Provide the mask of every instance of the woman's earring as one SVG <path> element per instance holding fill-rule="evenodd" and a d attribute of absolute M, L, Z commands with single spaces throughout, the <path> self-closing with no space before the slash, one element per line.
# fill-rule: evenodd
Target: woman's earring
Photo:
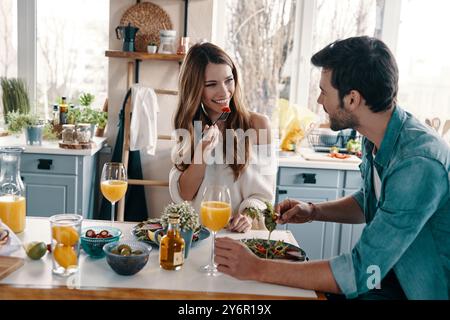
<path fill-rule="evenodd" d="M 208 115 L 205 108 L 203 103 L 201 102 L 200 102 L 202 110 L 207 117 Z"/>

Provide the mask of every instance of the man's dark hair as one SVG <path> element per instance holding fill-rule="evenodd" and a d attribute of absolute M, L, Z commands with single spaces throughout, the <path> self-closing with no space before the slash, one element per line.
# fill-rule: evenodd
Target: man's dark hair
<path fill-rule="evenodd" d="M 331 85 L 338 90 L 341 101 L 352 90 L 357 90 L 363 97 L 372 112 L 379 112 L 387 110 L 394 106 L 396 103 L 398 88 L 398 69 L 397 64 L 393 55 L 387 46 L 381 40 L 365 36 L 360 37 L 354 37 L 343 40 L 339 40 L 334 42 L 312 56 L 311 61 L 313 65 L 327 69 L 332 71 Z"/>

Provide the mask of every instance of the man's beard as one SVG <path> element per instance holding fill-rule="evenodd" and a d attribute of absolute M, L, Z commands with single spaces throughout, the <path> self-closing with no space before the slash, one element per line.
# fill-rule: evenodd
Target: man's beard
<path fill-rule="evenodd" d="M 333 131 L 337 131 L 345 129 L 354 129 L 358 126 L 358 122 L 355 116 L 349 113 L 342 107 L 340 107 L 334 117 L 333 118 L 330 114 L 329 116 L 330 122 L 330 127 Z"/>

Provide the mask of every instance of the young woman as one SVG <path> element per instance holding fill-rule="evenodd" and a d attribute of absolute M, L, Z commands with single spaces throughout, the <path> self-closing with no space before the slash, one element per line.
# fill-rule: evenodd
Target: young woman
<path fill-rule="evenodd" d="M 267 117 L 247 110 L 242 99 L 237 70 L 231 58 L 220 48 L 210 43 L 195 44 L 189 51 L 184 61 L 180 75 L 178 108 L 174 120 L 174 127 L 177 131 L 178 141 L 174 154 L 174 164 L 169 177 L 170 193 L 173 201 L 180 202 L 185 200 L 191 201 L 195 209 L 199 210 L 203 192 L 208 185 L 217 184 L 226 185 L 230 190 L 233 214 L 227 229 L 237 232 L 244 232 L 250 229 L 265 229 L 263 219 L 252 219 L 248 214 L 251 208 L 265 209 L 265 201 L 274 202 L 276 163 L 271 145 L 269 121 Z M 226 118 L 220 116 L 227 108 L 230 112 Z M 185 134 L 182 138 L 180 132 Z"/>

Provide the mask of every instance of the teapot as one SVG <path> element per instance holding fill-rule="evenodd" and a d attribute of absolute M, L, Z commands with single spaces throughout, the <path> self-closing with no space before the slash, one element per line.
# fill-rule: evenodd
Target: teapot
<path fill-rule="evenodd" d="M 115 30 L 116 30 L 116 35 L 117 39 L 122 40 L 123 40 L 123 51 L 129 51 L 134 52 L 135 50 L 135 37 L 137 33 L 139 30 L 139 28 L 132 26 L 131 23 L 128 23 L 128 26 L 117 26 Z"/>

